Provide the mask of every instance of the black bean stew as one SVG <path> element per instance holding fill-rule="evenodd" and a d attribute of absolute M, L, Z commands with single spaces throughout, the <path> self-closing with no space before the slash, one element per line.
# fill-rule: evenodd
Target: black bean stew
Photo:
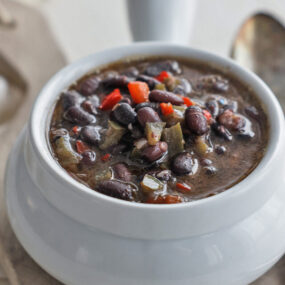
<path fill-rule="evenodd" d="M 268 125 L 266 116 L 260 103 L 250 89 L 233 77 L 211 67 L 182 59 L 146 58 L 146 59 L 114 63 L 82 78 L 67 90 L 63 91 L 55 107 L 50 126 L 49 137 L 53 154 L 56 160 L 73 177 L 96 191 L 112 197 L 134 202 L 165 204 L 186 202 L 212 196 L 229 188 L 243 179 L 257 166 L 264 154 L 268 139 Z"/>

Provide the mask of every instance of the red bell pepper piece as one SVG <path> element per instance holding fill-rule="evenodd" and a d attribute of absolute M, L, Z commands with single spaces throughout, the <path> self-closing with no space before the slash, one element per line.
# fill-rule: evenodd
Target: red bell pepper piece
<path fill-rule="evenodd" d="M 164 201 L 165 199 L 165 204 L 172 204 L 181 203 L 182 201 L 181 197 L 180 197 L 176 195 L 166 195 Z"/>
<path fill-rule="evenodd" d="M 166 71 L 162 71 L 159 75 L 155 77 L 155 78 L 161 82 L 163 82 L 165 79 L 170 77 L 171 75 Z"/>
<path fill-rule="evenodd" d="M 105 110 L 109 110 L 111 109 L 123 98 L 121 94 L 119 89 L 114 89 L 113 91 L 104 98 L 100 106 L 100 109 Z"/>
<path fill-rule="evenodd" d="M 180 197 L 176 195 L 163 195 L 165 196 L 160 195 L 154 198 L 149 198 L 147 201 L 147 203 L 154 204 L 170 204 L 181 203 L 182 201 L 181 197 Z"/>
<path fill-rule="evenodd" d="M 106 154 L 101 157 L 101 159 L 104 163 L 105 162 L 109 160 L 111 156 L 111 154 L 109 153 Z"/>
<path fill-rule="evenodd" d="M 187 107 L 194 105 L 194 104 L 191 99 L 187 97 L 183 97 L 184 103 Z"/>
<path fill-rule="evenodd" d="M 190 190 L 191 192 L 191 187 L 188 185 L 184 183 L 176 183 L 176 187 L 178 188 L 178 191 L 185 193 L 189 192 Z"/>
<path fill-rule="evenodd" d="M 78 126 L 74 126 L 72 129 L 73 133 L 77 135 L 79 134 L 79 127 Z"/>
<path fill-rule="evenodd" d="M 87 150 L 89 150 L 88 146 L 80 140 L 77 140 L 76 142 L 76 146 L 77 152 L 81 154 L 82 153 L 86 151 Z"/>
<path fill-rule="evenodd" d="M 149 98 L 149 88 L 147 84 L 148 83 L 137 81 L 133 81 L 135 82 L 131 82 L 128 84 L 128 88 L 131 96 L 134 102 L 137 104 L 145 102 L 147 102 Z"/>
<path fill-rule="evenodd" d="M 172 114 L 174 112 L 173 105 L 170 103 L 160 103 L 160 106 L 162 114 L 165 116 Z"/>
<path fill-rule="evenodd" d="M 205 110 L 203 110 L 203 114 L 204 116 L 207 120 L 208 121 L 212 118 L 211 113 L 209 111 Z"/>

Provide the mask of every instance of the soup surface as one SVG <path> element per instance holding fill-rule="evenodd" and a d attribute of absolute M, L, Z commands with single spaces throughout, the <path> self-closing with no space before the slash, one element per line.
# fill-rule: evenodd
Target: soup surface
<path fill-rule="evenodd" d="M 165 204 L 187 202 L 211 196 L 226 190 L 243 179 L 257 166 L 264 154 L 268 139 L 268 125 L 266 116 L 259 101 L 249 88 L 230 75 L 207 65 L 182 59 L 166 58 L 147 58 L 118 62 L 101 68 L 75 82 L 69 89 L 62 92 L 54 109 L 49 130 L 49 138 L 53 156 L 58 162 L 72 177 L 98 192 L 117 198 L 135 202 Z"/>

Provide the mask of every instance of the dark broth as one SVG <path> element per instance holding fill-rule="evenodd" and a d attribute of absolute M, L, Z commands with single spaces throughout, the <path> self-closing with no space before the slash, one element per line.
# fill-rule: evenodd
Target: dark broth
<path fill-rule="evenodd" d="M 52 115 L 49 135 L 53 156 L 66 171 L 74 178 L 91 188 L 107 195 L 131 201 L 154 203 L 170 203 L 185 202 L 204 198 L 221 192 L 229 188 L 243 179 L 253 171 L 264 155 L 268 140 L 268 122 L 260 102 L 250 88 L 225 71 L 221 71 L 205 64 L 178 58 L 164 57 L 166 58 L 149 58 L 118 62 L 96 70 L 93 74 L 85 76 L 76 83 L 72 85 L 67 93 L 71 90 L 77 90 L 78 94 L 77 103 L 71 102 L 67 94 L 64 100 L 63 95 L 59 98 Z M 117 121 L 111 110 L 102 110 L 97 106 L 115 89 L 119 89 L 122 96 L 128 100 L 134 111 L 136 106 L 133 101 L 126 83 L 112 80 L 120 74 L 127 74 L 127 81 L 140 81 L 138 74 L 157 72 L 168 68 L 167 64 L 161 66 L 161 62 L 174 61 L 178 63 L 182 73 L 178 73 L 173 66 L 169 65 L 168 76 L 163 82 L 168 92 L 181 95 L 190 99 L 198 109 L 188 106 L 199 117 L 204 109 L 211 114 L 211 118 L 207 120 L 207 131 L 202 134 L 198 134 L 185 121 L 186 111 L 178 121 L 162 115 L 160 102 L 156 101 L 154 109 L 159 116 L 166 124 L 165 129 L 174 125 L 179 121 L 182 130 L 185 143 L 183 153 L 188 152 L 191 163 L 190 172 L 182 174 L 177 170 L 173 169 L 174 161 L 179 152 L 171 156 L 166 151 L 157 160 L 151 161 L 143 154 L 146 146 L 134 157 L 134 144 L 139 138 L 134 138 L 134 128 L 141 132 L 141 138 L 145 137 L 143 128 L 137 118 L 129 126 L 116 122 L 125 132 L 118 142 L 105 149 L 100 147 L 106 138 L 106 130 L 108 126 L 108 120 Z M 83 134 L 82 130 L 86 125 L 93 126 L 98 126 L 98 133 L 100 137 L 96 142 Z M 76 113 L 67 110 L 75 105 L 96 119 L 89 117 L 81 121 L 77 117 Z M 154 185 L 153 189 L 140 184 L 147 173 L 153 178 Z M 85 81 L 91 78 L 98 78 L 92 84 L 99 85 L 91 92 L 92 82 L 89 84 L 91 95 L 87 94 Z M 209 108 L 209 101 L 215 101 L 219 112 L 215 114 L 216 110 Z M 216 129 L 224 127 L 232 139 L 223 135 Z M 181 83 L 181 77 L 189 82 L 192 90 L 187 93 L 189 86 Z M 126 72 L 129 67 L 135 67 L 136 71 L 132 71 Z M 163 85 L 156 84 L 154 89 L 161 89 Z M 116 182 L 112 184 L 105 184 L 108 180 Z M 113 167 L 122 163 L 125 167 Z M 149 84 L 150 89 L 153 90 L 153 85 Z M 151 65 L 154 69 L 146 69 Z M 88 151 L 88 156 L 83 152 Z M 135 111 L 136 117 L 139 112 Z M 187 109 L 183 104 L 182 108 Z"/>

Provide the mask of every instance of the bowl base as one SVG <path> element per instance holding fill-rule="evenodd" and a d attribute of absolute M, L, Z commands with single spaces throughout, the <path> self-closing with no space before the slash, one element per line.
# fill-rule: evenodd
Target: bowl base
<path fill-rule="evenodd" d="M 250 217 L 230 227 L 214 233 L 187 239 L 157 241 L 130 239 L 106 233 L 86 226 L 66 216 L 47 201 L 33 182 L 28 174 L 24 157 L 25 132 L 23 132 L 12 150 L 6 172 L 6 180 L 5 184 L 8 215 L 13 229 L 20 242 L 34 260 L 49 273 L 66 284 L 75 285 L 81 284 L 88 285 L 100 284 L 109 285 L 162 285 L 217 284 L 240 285 L 252 282 L 268 270 L 283 254 L 285 247 L 285 209 L 284 205 L 285 197 L 284 191 L 277 191 L 273 196 L 263 207 Z"/>

